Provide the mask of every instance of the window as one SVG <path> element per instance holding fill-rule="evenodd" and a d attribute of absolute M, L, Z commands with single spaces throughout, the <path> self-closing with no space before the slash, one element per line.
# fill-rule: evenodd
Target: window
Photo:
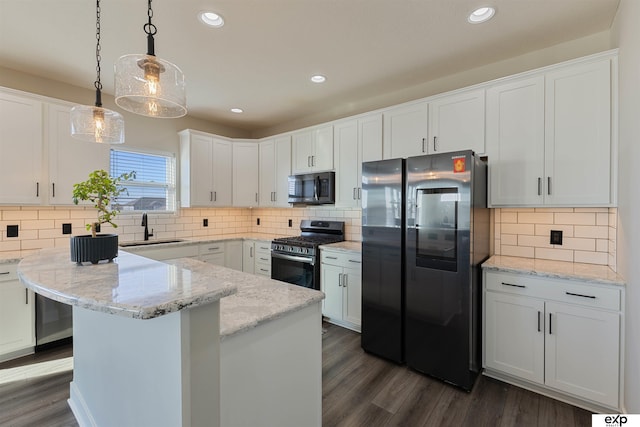
<path fill-rule="evenodd" d="M 135 170 L 136 175 L 135 179 L 126 183 L 127 192 L 121 194 L 114 203 L 122 212 L 147 211 L 174 212 L 176 208 L 176 186 L 175 157 L 170 154 L 157 154 L 111 149 L 110 176 L 115 177 Z"/>

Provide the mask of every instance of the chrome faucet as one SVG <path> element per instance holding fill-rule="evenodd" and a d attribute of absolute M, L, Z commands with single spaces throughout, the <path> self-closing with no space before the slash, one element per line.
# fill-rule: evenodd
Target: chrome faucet
<path fill-rule="evenodd" d="M 154 236 L 153 235 L 153 228 L 149 234 L 148 225 L 147 214 L 145 211 L 142 216 L 142 221 L 141 226 L 144 226 L 144 241 L 148 241 L 150 237 Z"/>

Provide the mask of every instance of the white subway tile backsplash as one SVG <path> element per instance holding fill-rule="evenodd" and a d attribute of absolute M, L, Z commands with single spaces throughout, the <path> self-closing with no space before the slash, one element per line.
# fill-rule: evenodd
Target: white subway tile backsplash
<path fill-rule="evenodd" d="M 575 262 L 594 264 L 607 265 L 608 261 L 608 254 L 600 252 L 591 252 L 575 251 L 575 255 L 574 258 Z"/>
<path fill-rule="evenodd" d="M 549 212 L 550 213 L 533 212 L 535 213 L 525 212 L 521 212 L 517 214 L 517 222 L 520 224 L 554 224 L 554 214 Z"/>
<path fill-rule="evenodd" d="M 545 236 L 550 237 L 551 230 L 563 231 L 563 237 L 574 237 L 574 225 L 545 224 L 535 224 L 535 235 L 540 236 Z"/>
<path fill-rule="evenodd" d="M 606 226 L 584 226 L 576 225 L 574 228 L 574 236 L 577 237 L 602 238 L 609 238 L 609 228 Z"/>
<path fill-rule="evenodd" d="M 523 247 L 519 246 L 501 245 L 501 255 L 508 256 L 512 256 L 530 258 L 534 258 L 535 253 L 533 247 Z"/>
<path fill-rule="evenodd" d="M 501 234 L 516 234 L 531 235 L 535 235 L 535 228 L 534 224 L 506 224 L 502 223 L 501 226 Z"/>
<path fill-rule="evenodd" d="M 574 262 L 574 251 L 570 250 L 563 249 L 535 248 L 535 254 L 534 258 L 552 260 Z"/>
<path fill-rule="evenodd" d="M 554 223 L 557 224 L 588 225 L 596 225 L 596 214 L 594 213 L 582 212 L 584 213 L 554 213 Z"/>

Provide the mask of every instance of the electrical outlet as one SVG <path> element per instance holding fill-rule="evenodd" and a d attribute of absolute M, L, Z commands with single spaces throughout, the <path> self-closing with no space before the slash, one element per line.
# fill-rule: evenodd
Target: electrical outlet
<path fill-rule="evenodd" d="M 259 219 L 258 217 L 256 222 L 259 227 L 260 224 L 260 217 Z"/>
<path fill-rule="evenodd" d="M 208 219 L 204 218 L 206 219 L 203 219 L 203 227 L 208 227 Z"/>
<path fill-rule="evenodd" d="M 288 222 L 288 227 L 292 227 L 292 219 L 289 219 Z"/>
<path fill-rule="evenodd" d="M 62 226 L 62 234 L 72 234 L 72 224 L 70 223 L 63 223 Z"/>
<path fill-rule="evenodd" d="M 7 237 L 18 237 L 19 233 L 19 226 L 17 225 L 7 225 L 6 230 Z"/>
<path fill-rule="evenodd" d="M 550 233 L 550 244 L 555 245 L 562 245 L 562 237 L 563 233 L 562 230 L 551 230 Z"/>

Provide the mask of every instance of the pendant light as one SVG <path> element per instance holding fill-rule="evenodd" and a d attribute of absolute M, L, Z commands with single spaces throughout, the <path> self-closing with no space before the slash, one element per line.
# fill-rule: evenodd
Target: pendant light
<path fill-rule="evenodd" d="M 99 143 L 120 144 L 124 142 L 124 121 L 122 115 L 114 111 L 108 109 L 102 108 L 101 95 L 102 86 L 100 78 L 100 62 L 101 58 L 100 33 L 100 0 L 96 0 L 96 60 L 97 64 L 96 68 L 97 74 L 96 80 L 94 84 L 96 91 L 95 106 L 76 105 L 70 111 L 71 133 L 72 137 L 80 140 Z"/>
<path fill-rule="evenodd" d="M 125 55 L 119 58 L 115 65 L 115 104 L 128 111 L 145 116 L 160 118 L 176 118 L 187 114 L 184 76 L 181 70 L 175 65 L 167 61 L 155 57 L 154 36 L 157 32 L 156 26 L 152 23 L 153 11 L 151 7 L 151 0 L 148 0 L 148 22 L 143 27 L 147 37 L 147 55 L 137 54 Z"/>

